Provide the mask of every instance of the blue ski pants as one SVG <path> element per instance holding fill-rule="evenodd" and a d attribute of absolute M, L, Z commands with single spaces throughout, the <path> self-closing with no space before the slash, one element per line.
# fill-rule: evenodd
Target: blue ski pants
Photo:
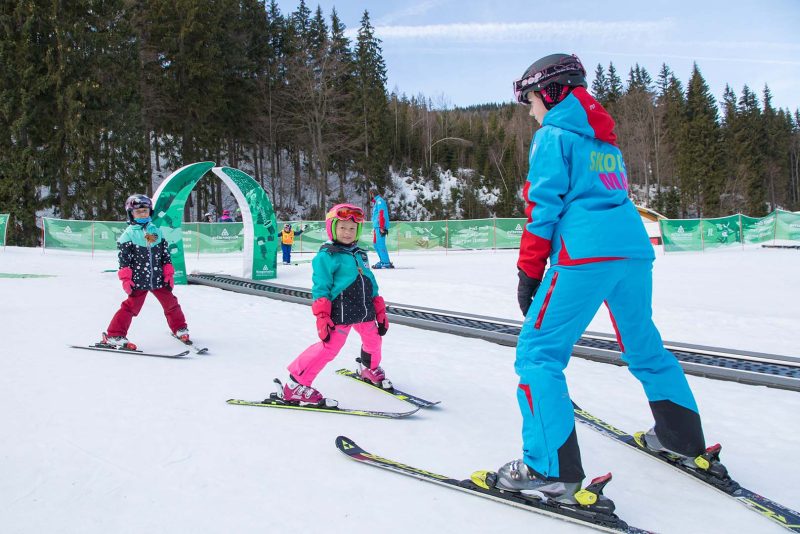
<path fill-rule="evenodd" d="M 386 264 L 390 263 L 389 255 L 386 244 L 386 240 L 385 236 L 381 236 L 379 232 L 376 235 L 374 246 L 379 258 L 380 262 Z"/>
<path fill-rule="evenodd" d="M 547 271 L 526 317 L 518 339 L 515 368 L 520 380 L 517 396 L 523 420 L 522 434 L 525 463 L 541 475 L 574 483 L 584 478 L 577 441 L 572 404 L 563 372 L 569 361 L 574 346 L 603 302 L 608 307 L 629 371 L 641 382 L 654 414 L 659 437 L 675 437 L 675 449 L 704 447 L 697 406 L 682 369 L 674 356 L 664 348 L 660 335 L 652 320 L 652 260 L 617 260 L 566 266 L 557 264 Z"/>

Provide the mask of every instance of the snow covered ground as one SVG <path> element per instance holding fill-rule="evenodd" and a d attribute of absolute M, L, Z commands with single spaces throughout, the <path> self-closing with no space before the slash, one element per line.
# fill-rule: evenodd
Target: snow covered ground
<path fill-rule="evenodd" d="M 226 398 L 261 399 L 272 389 L 272 377 L 284 377 L 287 363 L 316 338 L 309 307 L 197 286 L 176 289 L 196 340 L 211 347 L 210 355 L 174 360 L 68 349 L 67 345 L 95 341 L 124 297 L 115 274 L 115 254 L 94 255 L 9 247 L 0 253 L 0 273 L 47 274 L 42 278 L 0 278 L 0 330 L 4 344 L 0 364 L 0 531 L 7 533 L 72 532 L 89 533 L 193 532 L 204 533 L 306 531 L 325 533 L 535 531 L 583 533 L 586 529 L 351 462 L 333 447 L 334 437 L 346 434 L 368 450 L 425 469 L 461 478 L 480 468 L 495 468 L 520 454 L 520 418 L 515 398 L 514 349 L 485 342 L 393 325 L 385 338 L 385 368 L 397 386 L 441 402 L 442 406 L 399 421 L 229 406 Z M 800 347 L 800 252 L 754 248 L 657 257 L 655 272 L 655 318 L 666 340 L 795 355 Z M 799 418 L 800 398 L 797 393 L 689 377 L 700 405 L 708 441 L 723 443 L 723 459 L 740 483 L 797 510 L 800 506 Z M 739 504 L 658 463 L 578 425 L 587 475 L 615 473 L 606 493 L 617 502 L 619 515 L 632 524 L 661 532 L 781 532 L 780 528 Z M 404 269 L 376 272 L 386 301 L 518 319 L 514 251 L 394 254 L 393 262 Z M 572 396 L 584 408 L 627 430 L 645 429 L 652 423 L 642 390 L 625 369 L 573 358 L 567 372 Z M 345 407 L 403 410 L 407 405 L 332 373 L 341 366 L 353 366 L 359 343 L 354 337 L 314 384 Z M 128 336 L 148 351 L 178 351 L 181 347 L 170 337 L 158 303 L 150 298 Z M 188 269 L 241 275 L 240 256 L 188 256 Z M 310 288 L 309 263 L 280 269 L 279 283 Z M 611 332 L 607 314 L 602 309 L 589 329 Z"/>

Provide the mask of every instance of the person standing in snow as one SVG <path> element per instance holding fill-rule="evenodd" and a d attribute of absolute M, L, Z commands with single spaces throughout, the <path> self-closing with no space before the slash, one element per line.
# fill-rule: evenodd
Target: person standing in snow
<path fill-rule="evenodd" d="M 706 450 L 697 404 L 677 359 L 665 349 L 651 315 L 653 249 L 635 205 L 629 199 L 626 167 L 616 141 L 613 117 L 586 91 L 585 69 L 575 55 L 553 54 L 535 61 L 513 85 L 517 102 L 531 106 L 530 113 L 541 126 L 531 142 L 528 177 L 523 190 L 528 220 L 523 232 L 518 263 L 518 303 L 525 317 L 517 344 L 515 370 L 519 377 L 517 396 L 522 416 L 523 458 L 507 463 L 497 471 L 496 488 L 526 492 L 573 504 L 589 504 L 575 498 L 585 476 L 576 434 L 573 409 L 563 371 L 569 360 L 574 346 L 602 303 L 607 306 L 627 368 L 642 383 L 655 421 L 654 427 L 636 437 L 641 446 L 677 455 L 687 466 L 698 468 L 693 461 Z M 609 500 L 601 495 L 596 506 L 608 506 Z"/>
<path fill-rule="evenodd" d="M 375 250 L 379 257 L 379 261 L 371 267 L 375 269 L 390 268 L 395 268 L 390 260 L 386 243 L 386 238 L 389 232 L 390 226 L 388 207 L 386 201 L 378 194 L 374 191 L 370 191 L 370 202 L 374 204 L 372 213 L 373 233 L 373 241 Z"/>
<path fill-rule="evenodd" d="M 360 334 L 362 344 L 359 365 L 359 374 L 361 378 L 386 389 L 393 387 L 380 366 L 382 339 L 389 327 L 384 299 L 378 293 L 378 285 L 369 267 L 366 252 L 357 246 L 365 216 L 362 209 L 351 204 L 338 204 L 326 214 L 326 229 L 329 240 L 322 246 L 312 262 L 312 311 L 316 318 L 317 333 L 321 341 L 310 346 L 288 365 L 289 379 L 279 393 L 284 401 L 302 405 L 336 405 L 335 401 L 326 398 L 312 386 L 313 381 L 326 364 L 335 358 L 344 345 L 351 328 Z"/>
<path fill-rule="evenodd" d="M 185 342 L 189 340 L 189 330 L 179 302 L 173 293 L 174 283 L 174 271 L 167 242 L 163 237 L 160 229 L 152 223 L 153 205 L 151 199 L 144 195 L 137 194 L 129 197 L 125 205 L 129 225 L 117 240 L 119 264 L 118 277 L 122 283 L 123 289 L 128 296 L 113 317 L 103 337 L 102 343 L 113 347 L 133 350 L 137 347 L 127 339 L 127 333 L 133 318 L 137 316 L 141 309 L 149 291 L 157 298 L 163 309 L 170 329 L 176 337 Z"/>
<path fill-rule="evenodd" d="M 231 217 L 230 210 L 223 210 L 222 215 L 219 219 L 218 223 L 219 222 L 234 222 L 232 218 Z"/>
<path fill-rule="evenodd" d="M 302 234 L 305 229 L 293 230 L 292 225 L 287 223 L 279 233 L 279 237 L 281 245 L 283 265 L 291 265 L 291 253 L 294 239 Z"/>

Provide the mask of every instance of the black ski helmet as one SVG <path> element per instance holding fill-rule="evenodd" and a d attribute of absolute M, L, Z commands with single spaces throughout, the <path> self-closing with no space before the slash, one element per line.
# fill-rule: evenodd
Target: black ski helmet
<path fill-rule="evenodd" d="M 517 102 L 524 104 L 531 104 L 528 95 L 531 91 L 540 93 L 546 106 L 549 110 L 568 95 L 570 91 L 576 87 L 588 87 L 586 80 L 586 72 L 582 64 L 576 55 L 559 53 L 546 56 L 536 61 L 528 67 L 520 79 L 514 82 L 514 91 Z"/>
<path fill-rule="evenodd" d="M 136 194 L 129 196 L 125 203 L 125 207 L 129 223 L 134 223 L 134 220 L 132 212 L 134 209 L 145 208 L 149 208 L 149 214 L 151 218 L 153 214 L 153 208 L 152 201 L 148 196 L 141 194 Z"/>

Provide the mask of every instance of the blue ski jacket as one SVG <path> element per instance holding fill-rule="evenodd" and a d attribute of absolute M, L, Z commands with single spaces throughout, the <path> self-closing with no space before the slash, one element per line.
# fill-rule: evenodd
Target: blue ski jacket
<path fill-rule="evenodd" d="M 621 153 L 615 142 L 614 121 L 604 108 L 583 87 L 579 87 L 548 112 L 533 139 L 529 156 L 530 168 L 523 190 L 528 220 L 522 235 L 518 267 L 530 277 L 541 280 L 549 256 L 551 265 L 574 265 L 623 259 L 654 259 L 654 252 L 638 211 L 628 196 L 627 172 Z"/>

